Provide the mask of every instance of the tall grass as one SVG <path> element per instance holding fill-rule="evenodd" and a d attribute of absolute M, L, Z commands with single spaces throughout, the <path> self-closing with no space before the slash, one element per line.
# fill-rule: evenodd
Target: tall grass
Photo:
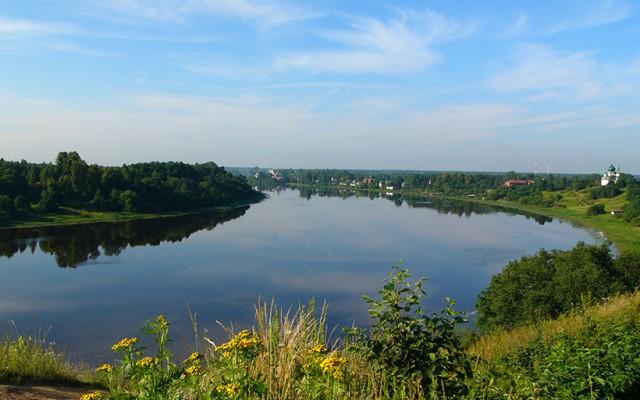
<path fill-rule="evenodd" d="M 268 398 L 275 399 L 294 398 L 301 376 L 301 368 L 310 362 L 311 352 L 316 346 L 329 344 L 329 335 L 326 324 L 328 311 L 326 303 L 318 310 L 313 299 L 307 306 L 300 306 L 296 311 L 280 309 L 273 301 L 269 304 L 265 303 L 259 303 L 256 308 L 257 333 L 265 346 L 265 350 L 259 357 L 256 363 L 256 373 L 266 378 Z M 326 347 L 329 351 L 337 349 L 337 341 Z"/>
<path fill-rule="evenodd" d="M 584 307 L 552 321 L 545 321 L 533 326 L 520 327 L 510 332 L 501 331 L 481 336 L 468 350 L 469 355 L 475 359 L 474 377 L 469 383 L 471 398 L 494 398 L 498 397 L 544 399 L 548 398 L 613 399 L 640 399 L 640 292 L 614 297 L 600 306 Z"/>
<path fill-rule="evenodd" d="M 520 351 L 537 341 L 551 342 L 560 336 L 577 337 L 587 326 L 595 321 L 608 324 L 621 324 L 631 329 L 640 329 L 640 292 L 619 295 L 607 300 L 602 305 L 579 308 L 554 320 L 544 320 L 531 325 L 519 327 L 510 331 L 500 330 L 479 336 L 468 348 L 468 352 L 472 357 L 489 360 L 495 356 L 501 356 Z"/>
<path fill-rule="evenodd" d="M 18 330 L 14 325 L 14 332 L 6 332 L 0 342 L 0 381 L 11 382 L 18 382 L 26 380 L 32 381 L 61 382 L 73 384 L 81 384 L 91 381 L 91 374 L 86 366 L 82 365 L 78 366 L 69 362 L 64 352 L 57 349 L 55 343 L 46 341 L 47 331 L 40 331 L 34 336 L 20 334 Z"/>
<path fill-rule="evenodd" d="M 269 400 L 294 399 L 424 399 L 420 380 L 408 377 L 399 380 L 367 362 L 355 354 L 347 351 L 348 344 L 343 341 L 335 331 L 327 326 L 328 305 L 324 303 L 319 309 L 313 299 L 306 305 L 300 305 L 296 310 L 279 308 L 275 302 L 261 302 L 256 306 L 255 331 L 264 346 L 264 350 L 256 359 L 250 372 L 254 378 L 263 378 L 267 389 L 263 398 Z M 343 371 L 348 371 L 338 378 L 317 368 L 319 356 L 316 350 L 319 346 L 326 346 L 326 351 L 320 358 L 340 358 L 344 360 Z M 231 329 L 227 328 L 230 338 L 235 334 Z M 212 346 L 209 351 L 215 351 L 215 344 L 209 341 Z"/>

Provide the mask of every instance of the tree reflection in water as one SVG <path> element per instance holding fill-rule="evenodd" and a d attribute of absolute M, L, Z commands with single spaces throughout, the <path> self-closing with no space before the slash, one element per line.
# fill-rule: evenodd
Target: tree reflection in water
<path fill-rule="evenodd" d="M 179 242 L 198 231 L 205 230 L 213 230 L 217 225 L 241 217 L 249 207 L 242 207 L 228 212 L 200 213 L 174 217 L 167 217 L 111 223 L 101 223 L 67 226 L 20 229 L 0 230 L 0 255 L 9 258 L 18 253 L 28 251 L 35 252 L 37 247 L 44 253 L 54 255 L 57 265 L 62 268 L 75 267 L 87 261 L 97 259 L 100 255 L 111 256 L 118 255 L 128 247 L 143 246 L 156 246 L 164 242 Z"/>
<path fill-rule="evenodd" d="M 302 187 L 298 189 L 301 197 L 311 200 L 312 196 L 325 197 L 339 197 L 345 199 L 351 197 L 367 197 L 371 199 L 382 198 L 393 202 L 397 207 L 401 207 L 405 202 L 409 208 L 427 208 L 435 210 L 440 214 L 456 215 L 460 217 L 470 217 L 474 214 L 479 215 L 499 212 L 511 215 L 523 215 L 528 219 L 532 219 L 541 225 L 553 222 L 552 218 L 543 215 L 484 204 L 477 202 L 453 199 L 439 196 L 428 197 L 408 195 L 396 192 L 392 193 L 384 193 L 379 191 L 363 190 L 322 188 Z"/>

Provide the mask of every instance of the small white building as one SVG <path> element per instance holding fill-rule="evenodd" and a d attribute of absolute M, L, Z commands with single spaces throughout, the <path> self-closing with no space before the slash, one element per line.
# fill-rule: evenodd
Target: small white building
<path fill-rule="evenodd" d="M 620 172 L 615 170 L 617 169 L 612 165 L 610 165 L 608 169 L 603 175 L 601 179 L 601 186 L 605 186 L 609 184 L 610 182 L 617 183 L 618 179 L 620 176 Z"/>

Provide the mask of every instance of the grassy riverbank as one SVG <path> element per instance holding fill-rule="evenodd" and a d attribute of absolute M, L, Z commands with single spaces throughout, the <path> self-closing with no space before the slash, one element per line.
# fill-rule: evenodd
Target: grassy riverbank
<path fill-rule="evenodd" d="M 618 251 L 631 251 L 640 252 L 640 227 L 624 221 L 619 214 L 610 214 L 614 210 L 622 210 L 626 203 L 625 194 L 609 199 L 588 200 L 585 194 L 577 191 L 564 191 L 559 193 L 548 193 L 544 195 L 559 197 L 555 207 L 545 207 L 528 205 L 504 200 L 492 201 L 473 199 L 475 201 L 509 209 L 520 210 L 556 218 L 563 220 L 570 221 L 595 230 L 602 233 L 603 237 L 614 244 Z M 596 204 L 602 204 L 605 208 L 605 214 L 591 216 L 587 215 L 588 208 Z"/>

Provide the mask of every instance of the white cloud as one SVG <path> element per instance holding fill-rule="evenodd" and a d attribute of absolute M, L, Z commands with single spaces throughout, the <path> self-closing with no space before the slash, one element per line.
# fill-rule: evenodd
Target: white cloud
<path fill-rule="evenodd" d="M 237 79 L 246 80 L 256 78 L 265 78 L 270 67 L 260 65 L 241 63 L 239 62 L 235 63 L 221 57 L 216 59 L 209 57 L 208 61 L 201 58 L 186 61 L 178 61 L 179 64 L 188 71 L 195 73 L 215 76 L 227 79 Z"/>
<path fill-rule="evenodd" d="M 34 21 L 19 19 L 0 17 L 0 34 L 12 37 L 16 37 L 54 35 L 60 35 L 76 33 L 77 29 L 70 25 L 58 23 L 43 23 Z"/>
<path fill-rule="evenodd" d="M 326 30 L 319 32 L 320 36 L 341 47 L 339 50 L 315 50 L 290 54 L 280 58 L 277 65 L 281 68 L 303 68 L 318 72 L 375 73 L 418 72 L 442 61 L 443 57 L 430 48 L 434 43 L 451 40 L 469 33 L 474 29 L 473 25 L 462 27 L 454 21 L 434 12 L 416 13 L 400 12 L 397 18 L 384 21 L 373 18 L 351 18 L 348 30 Z"/>
<path fill-rule="evenodd" d="M 108 51 L 103 51 L 85 47 L 71 41 L 68 37 L 84 36 L 86 34 L 82 30 L 73 25 L 64 23 L 43 23 L 35 21 L 19 19 L 0 18 L 0 52 L 18 54 L 26 54 L 44 49 L 58 52 L 79 54 L 94 57 L 98 57 L 113 56 L 115 53 Z"/>
<path fill-rule="evenodd" d="M 521 10 L 520 9 L 515 20 L 511 26 L 507 28 L 503 36 L 510 37 L 515 37 L 520 35 L 524 33 L 529 27 L 531 22 L 528 14 Z"/>
<path fill-rule="evenodd" d="M 182 23 L 195 15 L 203 13 L 217 17 L 230 18 L 238 18 L 255 22 L 260 25 L 280 24 L 303 19 L 318 17 L 317 13 L 308 11 L 296 3 L 286 3 L 275 1 L 238 0 L 192 0 L 188 1 L 180 0 L 101 0 L 92 3 L 96 6 L 114 11 L 127 16 L 176 23 Z"/>
<path fill-rule="evenodd" d="M 627 19 L 631 16 L 633 9 L 626 1 L 614 0 L 573 0 L 571 9 L 572 11 L 571 16 L 554 26 L 549 33 L 552 34 L 568 30 L 579 30 L 608 24 Z"/>
<path fill-rule="evenodd" d="M 530 100 L 545 100 L 554 99 L 568 101 L 581 101 L 595 98 L 602 93 L 604 83 L 597 73 L 599 67 L 592 53 L 578 52 L 571 53 L 557 51 L 548 46 L 536 44 L 521 44 L 515 56 L 515 66 L 495 76 L 488 81 L 489 88 L 501 92 L 525 91 L 530 93 Z"/>

